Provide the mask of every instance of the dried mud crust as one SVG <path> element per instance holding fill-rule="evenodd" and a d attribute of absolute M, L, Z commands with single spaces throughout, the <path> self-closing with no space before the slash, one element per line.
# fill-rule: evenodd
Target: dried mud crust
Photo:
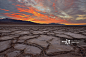
<path fill-rule="evenodd" d="M 65 27 L 57 26 L 18 26 L 20 27 L 16 26 L 0 26 L 0 57 L 84 57 L 82 56 L 86 57 L 86 45 L 75 46 L 73 45 L 61 45 L 60 43 L 60 39 L 63 38 L 72 39 L 76 39 L 83 40 L 84 38 L 84 42 L 81 43 L 86 44 L 86 27 L 67 27 L 63 26 Z"/>

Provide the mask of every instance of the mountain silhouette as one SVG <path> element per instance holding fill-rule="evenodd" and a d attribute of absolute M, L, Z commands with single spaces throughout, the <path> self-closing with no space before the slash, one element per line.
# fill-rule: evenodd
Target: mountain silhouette
<path fill-rule="evenodd" d="M 48 24 L 51 25 L 63 25 L 65 24 L 53 23 Z"/>
<path fill-rule="evenodd" d="M 65 24 L 54 23 L 44 24 L 36 23 L 29 21 L 16 20 L 14 19 L 8 18 L 4 18 L 6 19 L 0 19 L 0 24 L 21 24 L 34 25 L 63 25 Z"/>
<path fill-rule="evenodd" d="M 34 25 L 38 25 L 40 23 L 35 23 L 30 21 L 26 21 L 18 20 L 7 18 L 3 19 L 0 19 L 0 24 L 27 24 Z"/>

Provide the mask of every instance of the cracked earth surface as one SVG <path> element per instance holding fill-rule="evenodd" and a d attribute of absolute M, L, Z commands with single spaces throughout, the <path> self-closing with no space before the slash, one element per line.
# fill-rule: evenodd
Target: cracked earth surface
<path fill-rule="evenodd" d="M 0 26 L 0 57 L 81 57 L 85 56 L 86 57 L 86 27 L 68 27 L 62 26 L 64 27 L 58 26 Z M 61 45 L 60 43 L 60 39 L 62 38 L 72 39 L 76 39 L 83 40 L 84 38 L 84 41 L 80 43 L 82 43 L 85 45 L 78 45 L 81 47 L 79 48 L 72 45 Z M 80 49 L 84 51 L 81 53 L 80 54 Z M 84 54 L 84 55 L 82 54 L 83 52 Z"/>

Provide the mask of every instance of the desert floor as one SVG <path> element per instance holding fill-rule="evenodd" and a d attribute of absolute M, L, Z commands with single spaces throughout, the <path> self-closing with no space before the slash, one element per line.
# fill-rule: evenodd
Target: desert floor
<path fill-rule="evenodd" d="M 22 25 L 20 26 L 16 25 L 10 26 L 12 25 L 8 26 L 10 25 L 0 25 L 0 57 L 86 57 L 86 27 L 84 26 L 49 26 L 51 25 L 47 26 L 43 25 L 42 26 L 36 25 L 30 25 L 32 26 L 27 25 L 27 26 Z M 77 45 L 72 44 L 64 45 L 61 44 L 61 40 L 59 40 L 64 38 L 65 39 L 77 39 L 81 42 L 76 44 Z"/>

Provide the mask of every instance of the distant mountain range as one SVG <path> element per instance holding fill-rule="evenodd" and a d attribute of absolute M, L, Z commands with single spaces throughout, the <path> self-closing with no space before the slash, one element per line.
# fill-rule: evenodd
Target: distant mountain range
<path fill-rule="evenodd" d="M 3 19 L 0 19 L 0 24 L 21 24 L 34 25 L 65 25 L 63 24 L 55 23 L 45 24 L 33 23 L 35 22 L 28 21 L 16 20 L 14 19 L 7 18 Z"/>
<path fill-rule="evenodd" d="M 53 23 L 48 24 L 51 25 L 63 25 L 65 24 Z"/>
<path fill-rule="evenodd" d="M 3 19 L 0 19 L 0 24 L 25 24 L 34 25 L 38 25 L 40 23 L 35 23 L 30 21 L 26 21 L 18 20 L 7 18 Z"/>

